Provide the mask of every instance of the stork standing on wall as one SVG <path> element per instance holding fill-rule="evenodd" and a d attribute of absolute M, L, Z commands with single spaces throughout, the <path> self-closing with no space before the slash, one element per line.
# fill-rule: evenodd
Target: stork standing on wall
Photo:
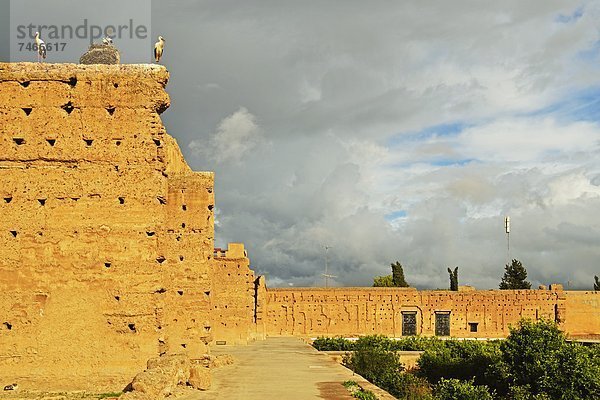
<path fill-rule="evenodd" d="M 38 56 L 38 62 L 42 62 L 43 59 L 46 59 L 46 47 L 45 43 L 40 37 L 40 36 L 39 32 L 35 32 L 35 41 L 37 46 Z"/>
<path fill-rule="evenodd" d="M 105 45 L 113 45 L 113 41 L 111 37 L 109 36 L 105 36 L 102 41 L 103 41 L 104 46 Z"/>
<path fill-rule="evenodd" d="M 162 36 L 158 36 L 158 42 L 155 43 L 154 50 L 155 62 L 160 62 L 160 60 L 163 54 L 164 48 L 165 40 Z"/>

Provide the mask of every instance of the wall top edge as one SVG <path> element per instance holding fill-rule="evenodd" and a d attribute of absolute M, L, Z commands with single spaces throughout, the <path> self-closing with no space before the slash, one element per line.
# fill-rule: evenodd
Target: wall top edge
<path fill-rule="evenodd" d="M 335 293 L 353 291 L 380 292 L 385 293 L 409 292 L 430 293 L 468 294 L 483 293 L 556 293 L 556 290 L 531 289 L 517 290 L 485 289 L 479 290 L 458 291 L 442 290 L 429 289 L 421 290 L 414 288 L 363 287 L 324 288 L 314 287 L 297 287 L 295 288 L 268 288 L 268 292 L 330 292 Z M 600 295 L 600 292 L 588 291 L 581 290 L 583 291 L 563 291 L 566 293 L 596 293 Z"/>
<path fill-rule="evenodd" d="M 163 65 L 145 64 L 129 64 L 107 65 L 96 64 L 90 65 L 62 63 L 43 63 L 20 62 L 16 63 L 0 63 L 0 81 L 21 80 L 25 79 L 38 80 L 61 80 L 68 79 L 77 75 L 84 75 L 91 78 L 95 75 L 132 75 L 136 76 L 143 75 L 147 75 L 156 79 L 167 81 L 169 76 L 168 70 Z"/>

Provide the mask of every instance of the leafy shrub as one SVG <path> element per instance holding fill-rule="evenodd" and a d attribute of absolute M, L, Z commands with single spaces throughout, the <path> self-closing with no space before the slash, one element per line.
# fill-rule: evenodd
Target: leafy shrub
<path fill-rule="evenodd" d="M 519 387 L 518 395 L 524 399 L 528 399 L 527 395 L 535 396 L 545 395 L 553 399 L 567 399 L 572 400 L 600 398 L 600 360 L 598 349 L 594 346 L 587 348 L 580 345 L 567 343 L 564 335 L 553 322 L 541 321 L 536 323 L 529 321 L 521 321 L 517 329 L 511 329 L 511 333 L 501 347 L 503 358 L 510 371 L 510 382 L 512 386 Z M 518 399 L 515 394 L 515 390 L 512 390 L 514 399 Z"/>
<path fill-rule="evenodd" d="M 324 337 L 320 337 L 314 340 L 313 345 L 317 350 L 324 351 L 352 351 L 356 348 L 372 347 L 374 346 L 388 350 L 401 351 L 422 351 L 440 346 L 444 346 L 446 341 L 441 340 L 435 337 L 430 337 L 410 336 L 396 340 L 382 335 L 361 336 L 356 342 L 339 337 L 330 338 Z"/>
<path fill-rule="evenodd" d="M 362 389 L 353 393 L 353 397 L 354 397 L 360 400 L 378 400 L 377 396 L 371 391 Z"/>
<path fill-rule="evenodd" d="M 319 337 L 313 341 L 313 347 L 320 351 L 350 351 L 354 350 L 354 342 L 348 340 L 340 337 L 335 337 L 331 338 L 325 337 Z"/>
<path fill-rule="evenodd" d="M 395 376 L 401 372 L 404 368 L 400 362 L 399 357 L 394 351 L 390 351 L 384 348 L 376 346 L 369 346 L 358 347 L 353 353 L 346 354 L 343 358 L 343 364 L 369 381 L 383 388 L 388 387 L 390 382 L 392 382 Z"/>
<path fill-rule="evenodd" d="M 416 376 L 409 372 L 405 372 L 396 376 L 392 383 L 391 387 L 385 389 L 395 397 L 401 400 L 433 400 L 432 389 L 430 384 L 423 378 Z"/>
<path fill-rule="evenodd" d="M 504 393 L 506 389 L 506 370 L 502 362 L 502 356 L 499 344 L 495 342 L 464 341 L 448 340 L 442 345 L 428 349 L 421 356 L 417 362 L 420 376 L 425 377 L 429 382 L 434 384 L 445 378 L 467 381 L 473 380 L 475 385 L 485 385 Z"/>
<path fill-rule="evenodd" d="M 480 386 L 474 385 L 473 381 L 463 381 L 456 379 L 446 379 L 442 378 L 437 385 L 435 385 L 434 391 L 436 400 L 493 400 L 493 397 L 486 386 Z"/>
<path fill-rule="evenodd" d="M 378 400 L 373 391 L 365 390 L 359 386 L 357 382 L 349 380 L 342 383 L 342 384 L 352 395 L 355 398 L 363 400 Z"/>

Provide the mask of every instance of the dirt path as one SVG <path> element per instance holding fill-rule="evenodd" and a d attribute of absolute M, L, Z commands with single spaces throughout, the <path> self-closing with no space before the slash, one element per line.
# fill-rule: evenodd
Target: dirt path
<path fill-rule="evenodd" d="M 219 399 L 262 400 L 277 399 L 295 400 L 318 399 L 336 400 L 353 399 L 341 383 L 348 380 L 354 380 L 364 387 L 377 393 L 380 399 L 393 399 L 393 397 L 377 388 L 334 361 L 328 356 L 317 351 L 297 338 L 271 338 L 244 346 L 218 346 L 212 349 L 213 354 L 231 354 L 235 360 L 235 364 L 213 370 L 213 381 L 211 390 L 190 395 L 180 400 L 202 400 Z"/>

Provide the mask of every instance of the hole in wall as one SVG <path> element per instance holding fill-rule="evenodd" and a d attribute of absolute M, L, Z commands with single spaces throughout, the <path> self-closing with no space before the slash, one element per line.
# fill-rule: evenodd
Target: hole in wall
<path fill-rule="evenodd" d="M 161 146 L 161 141 L 158 139 L 153 139 L 154 142 L 156 146 Z"/>
<path fill-rule="evenodd" d="M 116 109 L 115 107 L 107 107 L 106 110 L 110 116 L 114 116 L 113 115 Z"/>
<path fill-rule="evenodd" d="M 8 322 L 4 322 L 3 324 L 6 328 L 8 330 L 12 330 L 12 324 Z"/>
<path fill-rule="evenodd" d="M 157 198 L 158 202 L 162 205 L 165 205 L 167 202 L 165 198 L 161 196 L 158 196 Z"/>
<path fill-rule="evenodd" d="M 128 326 L 129 330 L 133 332 L 137 332 L 136 327 L 137 326 L 133 323 L 129 323 Z"/>
<path fill-rule="evenodd" d="M 104 264 L 105 268 L 110 268 L 112 264 L 109 262 L 105 262 Z"/>
<path fill-rule="evenodd" d="M 113 83 L 113 85 L 115 89 L 119 87 L 119 83 L 115 83 L 117 82 Z"/>
<path fill-rule="evenodd" d="M 164 293 L 167 291 L 165 288 L 161 288 L 157 290 L 156 289 L 155 293 L 163 294 Z"/>
<path fill-rule="evenodd" d="M 25 139 L 21 138 L 13 138 L 14 143 L 20 146 L 21 144 L 22 146 L 25 142 Z"/>
<path fill-rule="evenodd" d="M 4 199 L 5 203 L 10 203 L 12 201 L 12 197 L 5 197 Z"/>
<path fill-rule="evenodd" d="M 56 143 L 56 139 L 46 139 L 47 143 L 52 147 L 54 147 Z"/>
<path fill-rule="evenodd" d="M 182 205 L 182 209 L 183 211 L 187 211 L 187 205 L 183 204 L 185 205 Z"/>
<path fill-rule="evenodd" d="M 124 203 L 125 205 L 125 198 L 123 197 L 119 197 L 118 200 L 119 200 L 119 204 L 123 205 Z"/>
<path fill-rule="evenodd" d="M 25 81 L 23 82 L 19 82 L 20 85 L 25 88 L 29 87 L 30 83 L 30 81 Z"/>
<path fill-rule="evenodd" d="M 188 346 L 184 343 L 182 343 L 181 346 L 182 348 L 186 348 Z"/>
<path fill-rule="evenodd" d="M 156 261 L 160 264 L 164 263 L 166 260 L 167 259 L 163 256 L 160 256 L 156 258 Z"/>
<path fill-rule="evenodd" d="M 212 204 L 208 206 L 208 210 L 211 211 L 213 210 L 214 206 L 214 204 L 213 206 Z"/>
<path fill-rule="evenodd" d="M 77 202 L 79 199 L 79 197 L 71 197 L 71 200 L 75 202 Z"/>
<path fill-rule="evenodd" d="M 45 206 L 47 199 L 43 198 L 39 199 L 38 200 L 38 201 L 41 206 Z"/>
<path fill-rule="evenodd" d="M 75 87 L 76 86 L 78 81 L 76 77 L 71 77 L 68 82 L 68 83 L 71 87 Z"/>
<path fill-rule="evenodd" d="M 115 165 L 115 171 L 118 172 L 119 172 L 119 166 L 117 165 Z"/>
<path fill-rule="evenodd" d="M 32 108 L 26 107 L 27 108 L 22 108 L 23 112 L 28 116 L 31 114 L 32 110 Z"/>
<path fill-rule="evenodd" d="M 122 144 L 121 140 L 115 140 L 115 144 L 116 146 L 120 146 Z"/>
<path fill-rule="evenodd" d="M 13 230 L 9 232 L 11 233 L 11 235 L 16 238 L 18 234 L 18 232 L 14 230 Z"/>
<path fill-rule="evenodd" d="M 182 255 L 179 256 L 180 261 L 184 261 L 184 256 Z"/>
<path fill-rule="evenodd" d="M 181 296 L 185 293 L 181 290 L 178 290 L 177 293 Z"/>
<path fill-rule="evenodd" d="M 210 291 L 205 291 L 204 294 L 208 296 L 210 295 Z"/>
<path fill-rule="evenodd" d="M 116 295 L 118 296 L 114 296 L 114 297 L 116 301 L 120 301 L 120 296 Z"/>
<path fill-rule="evenodd" d="M 74 109 L 74 107 L 70 101 L 69 102 L 62 106 L 61 108 L 65 111 L 66 111 L 68 115 L 70 115 Z"/>
<path fill-rule="evenodd" d="M 155 235 L 155 232 L 151 231 L 147 231 L 146 233 L 148 237 L 151 237 Z"/>
<path fill-rule="evenodd" d="M 176 236 L 176 241 L 180 241 L 181 240 L 181 236 Z"/>
<path fill-rule="evenodd" d="M 186 226 L 185 222 L 184 224 L 183 222 L 181 225 L 182 228 L 185 228 Z"/>
<path fill-rule="evenodd" d="M 38 234 L 38 236 L 43 236 L 43 232 L 40 231 L 36 234 Z"/>
<path fill-rule="evenodd" d="M 211 188 L 209 188 L 207 189 L 208 193 L 212 193 L 213 191 L 213 189 Z"/>
<path fill-rule="evenodd" d="M 93 146 L 92 145 L 94 140 L 92 139 L 83 139 L 83 140 L 85 143 L 87 147 Z"/>

